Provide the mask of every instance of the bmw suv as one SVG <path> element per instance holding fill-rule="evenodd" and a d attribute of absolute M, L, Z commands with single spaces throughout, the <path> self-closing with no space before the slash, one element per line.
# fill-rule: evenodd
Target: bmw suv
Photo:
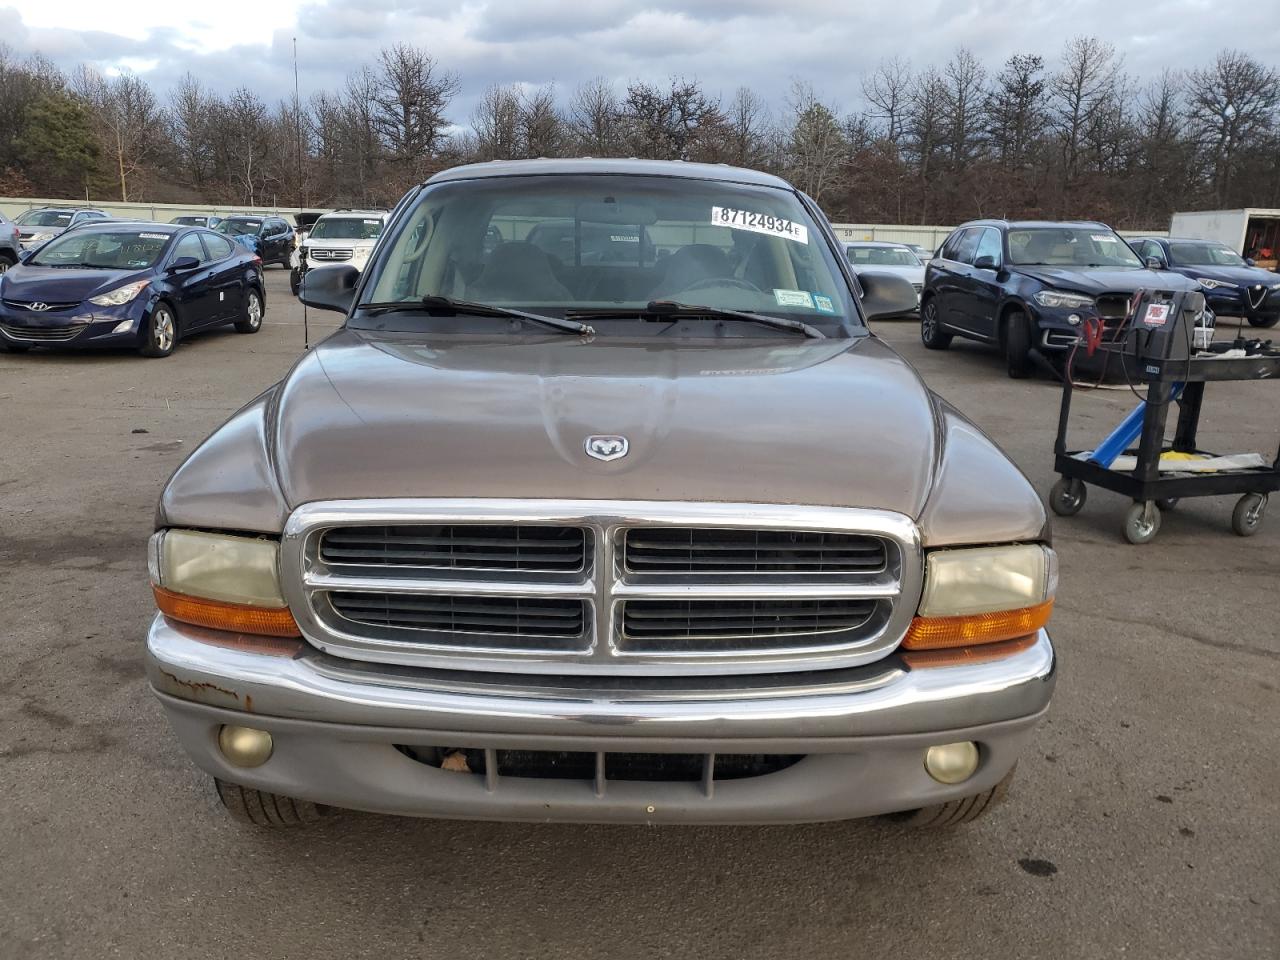
<path fill-rule="evenodd" d="M 1108 333 L 1117 330 L 1127 317 L 1132 296 L 1138 290 L 1155 286 L 1166 291 L 1200 290 L 1198 283 L 1176 272 L 1155 269 L 1142 261 L 1113 229 L 1099 222 L 1060 222 L 980 220 L 957 227 L 927 266 L 921 308 L 921 336 L 926 348 L 946 349 L 956 335 L 1001 346 L 1010 378 L 1026 378 L 1032 371 L 1035 351 L 1045 358 L 1061 356 L 1079 341 L 1085 322 L 1100 319 Z"/>

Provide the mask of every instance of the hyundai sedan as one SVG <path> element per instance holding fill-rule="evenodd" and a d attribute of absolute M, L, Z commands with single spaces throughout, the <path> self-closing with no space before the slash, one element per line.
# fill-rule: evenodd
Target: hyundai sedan
<path fill-rule="evenodd" d="M 164 224 L 110 222 L 82 227 L 51 240 L 37 250 L 25 253 L 20 263 L 0 276 L 0 345 L 10 352 L 24 352 L 35 346 L 132 347 L 147 357 L 167 357 L 182 338 L 193 331 L 230 323 L 241 333 L 257 333 L 265 312 L 261 262 L 255 254 L 209 230 Z"/>

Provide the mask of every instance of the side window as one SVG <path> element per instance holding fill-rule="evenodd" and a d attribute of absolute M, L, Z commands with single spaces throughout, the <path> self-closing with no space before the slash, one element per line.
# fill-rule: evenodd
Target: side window
<path fill-rule="evenodd" d="M 939 251 L 940 257 L 950 260 L 955 260 L 957 251 L 963 236 L 967 232 L 964 230 L 957 230 L 950 235 L 941 247 Z"/>
<path fill-rule="evenodd" d="M 1000 232 L 992 228 L 987 228 L 983 230 L 973 258 L 975 262 L 982 257 L 991 257 L 998 266 L 1003 260 Z"/>
<path fill-rule="evenodd" d="M 975 252 L 982 232 L 982 228 L 970 228 L 965 230 L 951 259 L 964 263 L 972 264 L 975 258 Z"/>
<path fill-rule="evenodd" d="M 187 257 L 192 257 L 203 264 L 208 258 L 202 245 L 198 234 L 190 233 L 181 238 L 175 248 L 171 260 Z"/>
<path fill-rule="evenodd" d="M 233 243 L 221 235 L 210 233 L 204 233 L 200 235 L 208 252 L 208 258 L 213 261 L 218 261 L 224 259 L 232 254 L 234 247 Z"/>

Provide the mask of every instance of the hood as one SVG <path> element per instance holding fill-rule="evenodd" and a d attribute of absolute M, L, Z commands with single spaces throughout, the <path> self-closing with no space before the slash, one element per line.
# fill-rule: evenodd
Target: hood
<path fill-rule="evenodd" d="M 910 366 L 877 339 L 732 341 L 707 344 L 600 337 L 588 343 L 561 334 L 546 338 L 428 337 L 341 330 L 303 358 L 280 388 L 268 417 L 267 436 L 286 508 L 315 500 L 380 497 L 507 497 L 768 502 L 881 508 L 918 516 L 927 497 L 937 457 L 938 420 L 931 396 Z M 583 444 L 591 435 L 622 435 L 629 441 L 629 454 L 607 463 L 587 456 Z"/>
<path fill-rule="evenodd" d="M 1266 287 L 1280 284 L 1280 275 L 1255 267 L 1241 267 L 1217 265 L 1179 265 L 1175 269 L 1182 274 L 1191 278 L 1203 278 L 1224 281 L 1242 287 L 1259 285 Z"/>
<path fill-rule="evenodd" d="M 917 266 L 895 265 L 871 265 L 855 267 L 854 272 L 860 275 L 864 273 L 871 274 L 886 274 L 899 276 L 915 284 L 924 284 L 925 266 L 922 264 Z"/>
<path fill-rule="evenodd" d="M 21 264 L 4 273 L 3 286 L 3 298 L 27 302 L 68 303 L 83 301 L 130 281 L 150 276 L 151 270 L 131 270 L 74 269 Z"/>
<path fill-rule="evenodd" d="M 1199 286 L 1182 274 L 1167 270 L 1155 271 L 1144 268 L 1103 267 L 1099 268 L 1031 266 L 1009 265 L 1010 271 L 1027 276 L 1053 287 L 1095 295 L 1110 292 L 1128 292 L 1155 287 L 1170 290 L 1196 290 Z"/>

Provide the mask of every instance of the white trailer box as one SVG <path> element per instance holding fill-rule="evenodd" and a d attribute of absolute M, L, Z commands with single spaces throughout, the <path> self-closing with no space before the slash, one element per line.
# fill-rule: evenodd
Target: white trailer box
<path fill-rule="evenodd" d="M 1280 252 L 1280 209 L 1249 208 L 1240 210 L 1220 211 L 1180 212 L 1173 215 L 1170 228 L 1170 236 L 1178 238 L 1214 240 L 1224 243 L 1244 256 L 1254 259 L 1258 266 L 1275 270 Z"/>

